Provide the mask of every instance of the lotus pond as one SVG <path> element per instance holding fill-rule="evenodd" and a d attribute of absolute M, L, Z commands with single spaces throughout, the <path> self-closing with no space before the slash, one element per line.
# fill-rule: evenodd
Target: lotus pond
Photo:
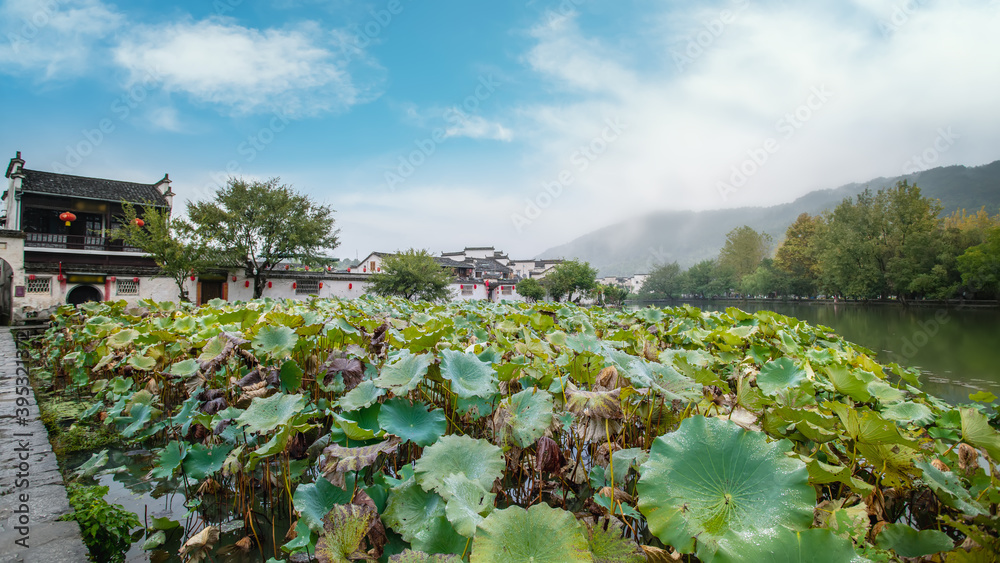
<path fill-rule="evenodd" d="M 690 307 L 612 311 L 561 304 L 426 303 L 366 298 L 354 300 L 215 302 L 201 308 L 144 302 L 140 308 L 114 302 L 62 309 L 34 349 L 36 385 L 89 405 L 76 423 L 112 427 L 136 459 L 113 477 L 162 500 L 157 510 L 140 514 L 139 548 L 188 561 L 600 562 L 723 561 L 991 561 L 1000 556 L 996 463 L 1000 458 L 1000 435 L 991 395 L 972 396 L 983 403 L 956 408 L 920 390 L 917 371 L 874 361 L 874 354 L 823 328 L 767 311 L 749 314 L 737 309 L 709 313 Z M 117 451 L 95 453 L 75 472 L 74 480 L 108 479 Z"/>

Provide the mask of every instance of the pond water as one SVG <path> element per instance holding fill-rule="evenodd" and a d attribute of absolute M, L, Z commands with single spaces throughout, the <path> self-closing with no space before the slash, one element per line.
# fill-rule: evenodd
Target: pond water
<path fill-rule="evenodd" d="M 953 404 L 970 403 L 969 394 L 985 389 L 1000 397 L 1000 310 L 987 308 L 955 308 L 843 305 L 828 304 L 747 302 L 736 305 L 732 303 L 692 302 L 692 306 L 711 311 L 721 311 L 730 306 L 736 306 L 748 312 L 769 310 L 815 324 L 828 326 L 848 340 L 876 352 L 876 359 L 883 363 L 893 362 L 920 370 L 922 389 Z"/>
<path fill-rule="evenodd" d="M 152 468 L 153 458 L 144 450 L 123 451 L 109 448 L 107 465 L 95 478 L 98 484 L 110 488 L 105 500 L 112 504 L 119 504 L 137 515 L 141 523 L 145 519 L 150 526 L 153 518 L 165 517 L 179 522 L 181 526 L 167 532 L 167 542 L 155 550 L 143 551 L 144 537 L 133 543 L 126 557 L 126 563 L 181 563 L 178 551 L 181 546 L 183 529 L 198 531 L 203 527 L 200 521 L 203 517 L 211 525 L 221 528 L 220 540 L 213 551 L 212 560 L 218 563 L 263 563 L 275 554 L 274 547 L 285 543 L 284 535 L 289 527 L 288 515 L 275 514 L 259 505 L 255 507 L 255 527 L 263 549 L 252 549 L 246 554 L 233 545 L 245 535 L 241 520 L 235 520 L 228 506 L 216 503 L 215 495 L 201 495 L 202 507 L 188 518 L 183 484 L 176 480 L 148 479 L 144 478 Z M 66 462 L 71 471 L 88 460 L 92 452 L 71 456 Z"/>

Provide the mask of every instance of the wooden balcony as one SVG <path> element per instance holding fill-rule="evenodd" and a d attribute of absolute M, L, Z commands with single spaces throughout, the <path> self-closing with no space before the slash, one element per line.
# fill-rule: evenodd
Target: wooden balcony
<path fill-rule="evenodd" d="M 141 249 L 125 244 L 120 240 L 113 240 L 108 237 L 81 235 L 53 234 L 41 233 L 25 233 L 26 238 L 24 244 L 26 248 L 44 248 L 74 250 L 82 250 L 98 252 L 130 252 L 143 253 Z"/>

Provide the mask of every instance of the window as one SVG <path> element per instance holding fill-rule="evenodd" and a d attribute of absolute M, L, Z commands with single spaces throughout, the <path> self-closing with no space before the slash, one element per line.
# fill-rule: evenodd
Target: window
<path fill-rule="evenodd" d="M 26 281 L 26 292 L 36 294 L 47 294 L 51 293 L 51 277 L 35 277 L 35 279 L 28 278 Z"/>
<path fill-rule="evenodd" d="M 139 282 L 128 279 L 119 279 L 116 283 L 116 295 L 139 295 Z"/>
<path fill-rule="evenodd" d="M 472 295 L 473 291 L 471 286 L 463 286 L 461 289 L 461 294 L 464 295 Z"/>
<path fill-rule="evenodd" d="M 300 295 L 319 294 L 319 280 L 296 280 L 296 295 Z"/>
<path fill-rule="evenodd" d="M 376 263 L 373 259 L 373 261 L 370 261 L 369 271 L 373 273 L 376 269 Z"/>
<path fill-rule="evenodd" d="M 504 295 L 511 295 L 512 293 L 512 287 L 514 286 L 501 286 L 501 294 Z"/>

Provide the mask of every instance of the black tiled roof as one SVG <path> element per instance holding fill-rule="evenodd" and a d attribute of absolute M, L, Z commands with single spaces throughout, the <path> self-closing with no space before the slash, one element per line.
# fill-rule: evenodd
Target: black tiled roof
<path fill-rule="evenodd" d="M 470 263 L 456 261 L 449 258 L 439 257 L 434 257 L 436 262 L 443 267 L 456 268 L 469 269 L 473 269 L 474 265 Z"/>
<path fill-rule="evenodd" d="M 22 184 L 24 191 L 28 192 L 71 197 L 80 197 L 117 202 L 123 201 L 139 204 L 149 202 L 166 208 L 167 202 L 155 185 L 60 174 L 24 169 L 25 177 Z"/>

